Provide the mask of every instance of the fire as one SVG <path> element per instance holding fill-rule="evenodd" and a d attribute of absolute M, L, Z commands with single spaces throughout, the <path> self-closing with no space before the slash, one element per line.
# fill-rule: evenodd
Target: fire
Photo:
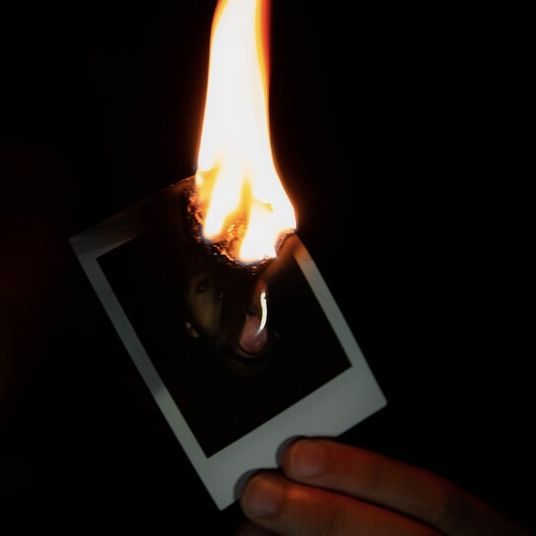
<path fill-rule="evenodd" d="M 228 254 L 238 261 L 249 263 L 276 256 L 276 246 L 281 237 L 295 229 L 296 225 L 294 211 L 276 171 L 270 143 L 268 98 L 269 28 L 269 0 L 220 0 L 216 9 L 212 29 L 207 93 L 196 177 L 197 204 L 200 210 L 204 237 L 210 241 L 223 243 Z"/>

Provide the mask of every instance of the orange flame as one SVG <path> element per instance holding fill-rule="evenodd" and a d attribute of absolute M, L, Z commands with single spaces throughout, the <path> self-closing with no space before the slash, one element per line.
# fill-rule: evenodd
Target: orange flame
<path fill-rule="evenodd" d="M 268 99 L 269 27 L 269 0 L 220 0 L 215 11 L 212 30 L 207 94 L 196 178 L 197 203 L 200 209 L 204 236 L 207 240 L 224 243 L 228 254 L 241 262 L 253 262 L 276 256 L 276 245 L 282 236 L 294 230 L 296 226 L 294 211 L 277 174 L 270 144 Z"/>

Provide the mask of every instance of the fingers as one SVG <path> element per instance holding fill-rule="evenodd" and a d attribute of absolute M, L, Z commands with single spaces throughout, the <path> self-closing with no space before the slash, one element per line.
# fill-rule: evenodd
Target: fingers
<path fill-rule="evenodd" d="M 298 481 L 333 490 L 386 506 L 392 509 L 413 515 L 436 526 L 443 524 L 449 499 L 449 490 L 447 484 L 439 478 L 424 471 L 413 468 L 371 452 L 324 440 L 300 440 L 291 445 L 285 454 L 283 462 L 283 470 L 291 478 Z"/>
<path fill-rule="evenodd" d="M 426 471 L 409 466 L 374 453 L 325 440 L 306 440 L 295 441 L 284 454 L 283 471 L 292 480 L 349 495 L 403 513 L 420 520 L 448 534 L 504 534 L 506 530 L 514 530 L 513 525 L 489 507 L 445 480 Z"/>
<path fill-rule="evenodd" d="M 346 496 L 288 481 L 275 473 L 261 473 L 252 478 L 242 494 L 241 505 L 246 516 L 259 526 L 283 536 L 340 536 L 354 534 L 381 534 L 387 536 L 430 536 L 439 534 L 427 527 L 398 514 L 377 507 Z"/>

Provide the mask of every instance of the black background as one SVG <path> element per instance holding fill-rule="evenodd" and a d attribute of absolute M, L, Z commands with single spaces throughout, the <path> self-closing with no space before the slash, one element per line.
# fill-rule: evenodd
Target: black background
<path fill-rule="evenodd" d="M 302 236 L 312 251 L 389 400 L 389 407 L 345 436 L 346 440 L 437 471 L 528 523 L 529 499 L 518 487 L 534 478 L 533 441 L 529 437 L 533 385 L 528 371 L 534 350 L 525 309 L 530 307 L 526 259 L 529 248 L 527 174 L 521 162 L 527 149 L 526 88 L 524 14 L 435 7 L 423 9 L 349 6 L 348 2 L 275 1 L 273 14 L 272 131 L 278 166 L 298 211 Z M 82 520 L 103 520 L 108 513 L 121 524 L 168 520 L 178 531 L 193 519 L 201 529 L 216 523 L 225 534 L 240 521 L 236 507 L 220 515 L 211 504 L 126 355 L 67 245 L 66 238 L 194 171 L 205 84 L 210 23 L 214 1 L 152 2 L 142 6 L 42 4 L 3 8 L 0 121 L 1 225 L 0 317 L 1 491 L 29 511 L 45 506 L 42 522 L 67 523 L 72 511 Z M 206 514 L 198 520 L 192 505 L 201 506 Z"/>

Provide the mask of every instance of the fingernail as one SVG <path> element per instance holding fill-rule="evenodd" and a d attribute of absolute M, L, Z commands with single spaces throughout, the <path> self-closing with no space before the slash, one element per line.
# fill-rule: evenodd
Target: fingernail
<path fill-rule="evenodd" d="M 259 475 L 254 477 L 247 486 L 243 502 L 246 513 L 253 517 L 271 517 L 277 514 L 281 507 L 283 501 L 284 491 L 284 485 L 276 478 Z"/>
<path fill-rule="evenodd" d="M 290 460 L 290 467 L 293 476 L 300 478 L 308 478 L 320 475 L 326 470 L 328 458 L 328 454 L 326 448 L 321 444 L 315 441 L 307 440 L 301 440 L 291 447 Z"/>

